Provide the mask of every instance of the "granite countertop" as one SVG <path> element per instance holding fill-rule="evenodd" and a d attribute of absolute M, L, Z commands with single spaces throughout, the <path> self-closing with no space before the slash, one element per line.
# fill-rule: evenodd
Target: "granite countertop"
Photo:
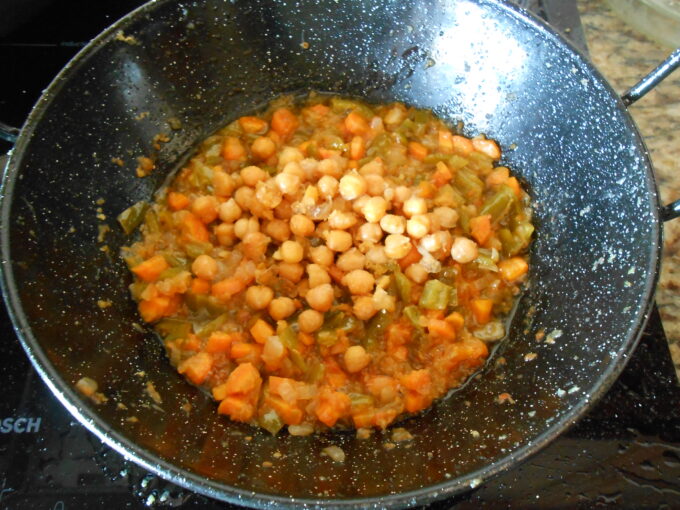
<path fill-rule="evenodd" d="M 611 11 L 604 0 L 577 0 L 592 61 L 618 93 L 623 93 L 649 71 L 655 67 L 673 50 L 656 43 L 630 28 Z M 653 162 L 662 204 L 680 198 L 680 69 L 646 96 L 630 107 L 630 112 L 643 136 Z M 656 299 L 679 379 L 680 375 L 680 218 L 664 224 L 664 250 L 660 279 L 656 295 Z"/>

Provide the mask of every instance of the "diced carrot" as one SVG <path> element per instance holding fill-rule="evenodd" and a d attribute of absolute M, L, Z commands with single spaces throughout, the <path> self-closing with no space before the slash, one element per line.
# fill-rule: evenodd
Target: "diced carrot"
<path fill-rule="evenodd" d="M 247 284 L 240 278 L 236 277 L 228 277 L 212 285 L 211 292 L 212 295 L 224 301 L 241 292 L 245 289 Z"/>
<path fill-rule="evenodd" d="M 309 333 L 302 332 L 298 332 L 298 339 L 303 345 L 310 346 L 314 344 L 315 343 L 315 339 L 313 335 Z"/>
<path fill-rule="evenodd" d="M 360 411 L 352 414 L 353 421 L 356 428 L 369 428 L 375 425 L 375 410 L 371 408 L 369 409 L 363 409 Z"/>
<path fill-rule="evenodd" d="M 138 305 L 139 312 L 145 322 L 152 323 L 162 318 L 174 314 L 180 303 L 179 296 L 165 296 L 159 295 L 151 299 L 140 301 Z"/>
<path fill-rule="evenodd" d="M 387 428 L 388 425 L 392 423 L 399 412 L 395 409 L 383 409 L 376 412 L 374 418 L 374 425 L 379 427 L 383 429 Z"/>
<path fill-rule="evenodd" d="M 481 360 L 485 359 L 488 355 L 488 348 L 486 344 L 482 341 L 477 338 L 473 337 L 467 337 L 462 343 L 463 348 L 465 352 L 465 356 L 467 360 L 473 359 L 477 359 Z"/>
<path fill-rule="evenodd" d="M 494 160 L 498 160 L 501 156 L 501 152 L 499 146 L 495 141 L 487 139 L 481 138 L 476 138 L 471 140 L 472 145 L 475 151 L 482 153 Z"/>
<path fill-rule="evenodd" d="M 506 183 L 507 179 L 510 177 L 509 172 L 509 168 L 500 166 L 496 168 L 486 177 L 485 182 L 488 187 L 496 187 L 502 184 Z"/>
<path fill-rule="evenodd" d="M 507 185 L 514 191 L 515 195 L 519 198 L 521 197 L 522 191 L 519 182 L 517 178 L 513 176 L 507 179 L 506 184 Z"/>
<path fill-rule="evenodd" d="M 295 114 L 286 108 L 278 108 L 273 114 L 271 122 L 271 126 L 272 130 L 279 134 L 284 141 L 289 138 L 299 126 L 299 121 Z"/>
<path fill-rule="evenodd" d="M 344 393 L 330 390 L 322 390 L 317 402 L 315 413 L 319 421 L 332 428 L 339 419 L 349 413 L 351 406 L 351 401 L 348 395 Z"/>
<path fill-rule="evenodd" d="M 456 331 L 460 331 L 464 325 L 464 318 L 462 314 L 458 312 L 453 312 L 444 319 L 451 323 L 454 327 Z"/>
<path fill-rule="evenodd" d="M 419 161 L 423 161 L 429 152 L 427 148 L 419 142 L 412 141 L 408 143 L 408 154 L 415 159 Z"/>
<path fill-rule="evenodd" d="M 471 236 L 476 240 L 479 245 L 485 246 L 492 234 L 491 215 L 487 214 L 472 218 L 469 223 Z"/>
<path fill-rule="evenodd" d="M 366 149 L 364 138 L 361 136 L 354 136 L 350 143 L 350 149 L 349 151 L 351 160 L 358 160 L 364 157 Z"/>
<path fill-rule="evenodd" d="M 432 182 L 436 187 L 440 187 L 448 183 L 453 177 L 453 173 L 446 164 L 440 161 L 436 165 L 436 169 L 432 176 Z"/>
<path fill-rule="evenodd" d="M 347 168 L 351 170 L 352 169 L 358 169 L 359 167 L 359 162 L 355 160 L 349 160 L 347 164 Z"/>
<path fill-rule="evenodd" d="M 199 278 L 193 278 L 191 285 L 191 293 L 198 295 L 209 294 L 211 290 L 211 284 L 209 281 Z"/>
<path fill-rule="evenodd" d="M 288 425 L 296 425 L 301 423 L 303 416 L 303 412 L 297 406 L 278 397 L 271 395 L 266 398 L 266 402 L 279 416 L 284 423 Z"/>
<path fill-rule="evenodd" d="M 297 398 L 296 386 L 298 382 L 290 378 L 274 376 L 273 375 L 268 377 L 268 386 L 270 393 L 280 396 L 289 402 L 294 402 Z"/>
<path fill-rule="evenodd" d="M 411 249 L 407 255 L 398 261 L 399 264 L 402 270 L 405 270 L 408 266 L 421 260 L 422 256 L 413 243 L 412 244 Z"/>
<path fill-rule="evenodd" d="M 229 375 L 226 382 L 226 391 L 229 395 L 238 394 L 248 394 L 259 391 L 262 381 L 260 374 L 253 364 L 249 363 L 244 363 L 237 366 Z"/>
<path fill-rule="evenodd" d="M 236 360 L 252 362 L 258 360 L 261 354 L 262 348 L 260 345 L 256 344 L 238 341 L 239 342 L 232 342 L 230 350 L 230 357 Z"/>
<path fill-rule="evenodd" d="M 427 180 L 423 180 L 418 184 L 418 188 L 416 192 L 416 196 L 423 198 L 434 198 L 437 191 L 437 187 L 431 182 Z"/>
<path fill-rule="evenodd" d="M 399 346 L 392 351 L 391 354 L 392 357 L 400 361 L 406 361 L 408 358 L 408 349 L 404 346 Z"/>
<path fill-rule="evenodd" d="M 518 279 L 528 272 L 528 263 L 521 257 L 513 257 L 497 263 L 501 274 L 506 281 L 512 282 Z"/>
<path fill-rule="evenodd" d="M 453 151 L 461 155 L 466 156 L 473 152 L 474 148 L 471 140 L 463 136 L 453 135 L 452 137 Z"/>
<path fill-rule="evenodd" d="M 251 116 L 245 116 L 238 119 L 240 125 L 244 132 L 251 134 L 263 134 L 267 129 L 267 122 L 257 117 Z"/>
<path fill-rule="evenodd" d="M 222 155 L 226 160 L 233 161 L 246 161 L 247 153 L 245 148 L 238 138 L 229 136 L 224 139 L 222 150 Z"/>
<path fill-rule="evenodd" d="M 201 341 L 199 337 L 194 334 L 189 334 L 187 338 L 182 339 L 181 345 L 181 349 L 186 351 L 190 351 L 197 352 L 201 349 Z"/>
<path fill-rule="evenodd" d="M 181 228 L 182 234 L 189 242 L 208 242 L 210 239 L 210 234 L 203 222 L 193 214 L 186 211 L 181 223 Z"/>
<path fill-rule="evenodd" d="M 392 394 L 396 395 L 398 387 L 397 382 L 393 377 L 382 375 L 377 375 L 375 376 L 370 376 L 366 378 L 365 383 L 366 387 L 373 396 L 381 398 L 384 394 Z"/>
<path fill-rule="evenodd" d="M 328 159 L 336 156 L 340 156 L 341 152 L 337 150 L 329 149 L 323 147 L 319 147 L 318 149 L 318 153 L 322 160 L 323 159 Z"/>
<path fill-rule="evenodd" d="M 339 388 L 345 385 L 347 381 L 347 376 L 337 362 L 332 358 L 326 358 L 324 363 L 325 367 L 324 375 L 325 379 L 332 388 Z"/>
<path fill-rule="evenodd" d="M 168 269 L 169 265 L 163 255 L 155 255 L 132 268 L 132 272 L 136 274 L 140 279 L 146 282 L 152 282 L 156 281 L 162 272 Z"/>
<path fill-rule="evenodd" d="M 249 402 L 244 396 L 230 396 L 223 399 L 218 407 L 218 413 L 228 415 L 233 421 L 248 422 L 253 418 L 255 411 L 255 406 Z"/>
<path fill-rule="evenodd" d="M 312 142 L 311 140 L 306 140 L 298 145 L 298 149 L 306 155 L 307 155 L 307 151 Z"/>
<path fill-rule="evenodd" d="M 209 353 L 225 353 L 229 352 L 231 344 L 235 339 L 239 339 L 239 335 L 235 335 L 231 333 L 216 331 L 211 334 L 208 339 L 206 344 L 205 351 Z"/>
<path fill-rule="evenodd" d="M 249 330 L 256 342 L 260 344 L 264 344 L 269 337 L 275 334 L 274 328 L 262 319 L 258 319 Z"/>
<path fill-rule="evenodd" d="M 427 394 L 430 392 L 431 382 L 431 377 L 428 369 L 421 369 L 417 370 L 414 370 L 400 377 L 400 382 L 406 389 L 423 394 Z"/>
<path fill-rule="evenodd" d="M 488 323 L 491 317 L 491 313 L 493 306 L 493 301 L 489 299 L 473 299 L 470 303 L 470 307 L 473 314 L 478 324 L 484 324 Z"/>
<path fill-rule="evenodd" d="M 211 355 L 205 352 L 200 352 L 180 363 L 177 369 L 180 374 L 185 374 L 188 379 L 193 383 L 199 385 L 204 382 L 213 366 L 213 359 Z"/>
<path fill-rule="evenodd" d="M 168 206 L 174 211 L 185 209 L 191 203 L 188 197 L 182 193 L 176 192 L 169 192 L 167 198 Z"/>
<path fill-rule="evenodd" d="M 308 110 L 312 111 L 315 114 L 319 116 L 325 116 L 330 111 L 330 107 L 327 106 L 323 104 L 319 103 L 308 107 Z"/>
<path fill-rule="evenodd" d="M 452 154 L 454 149 L 453 140 L 453 136 L 451 132 L 447 130 L 440 130 L 438 133 L 438 143 L 439 151 L 446 154 Z"/>
<path fill-rule="evenodd" d="M 453 325 L 449 322 L 445 320 L 434 319 L 430 319 L 427 325 L 428 331 L 431 336 L 435 337 L 444 341 L 450 341 L 455 340 L 456 336 L 456 331 Z"/>
<path fill-rule="evenodd" d="M 327 268 L 327 271 L 331 277 L 336 283 L 341 284 L 343 279 L 345 275 L 345 272 L 340 269 L 337 265 L 333 264 L 331 266 Z"/>
<path fill-rule="evenodd" d="M 220 401 L 224 399 L 229 395 L 227 389 L 227 383 L 225 382 L 221 384 L 213 387 L 211 391 L 214 399 Z"/>
<path fill-rule="evenodd" d="M 421 394 L 412 391 L 408 391 L 405 397 L 405 402 L 404 402 L 406 411 L 411 412 L 417 412 L 426 408 L 431 404 L 431 398 Z"/>
<path fill-rule="evenodd" d="M 350 133 L 354 135 L 363 135 L 367 133 L 369 129 L 369 125 L 366 119 L 359 113 L 355 111 L 351 111 L 344 120 L 344 126 L 346 130 Z"/>

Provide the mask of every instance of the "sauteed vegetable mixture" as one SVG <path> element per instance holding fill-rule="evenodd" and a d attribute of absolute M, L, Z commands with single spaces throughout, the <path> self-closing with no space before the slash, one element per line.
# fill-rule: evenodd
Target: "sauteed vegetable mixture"
<path fill-rule="evenodd" d="M 402 414 L 422 411 L 481 366 L 489 354 L 487 344 L 505 335 L 504 319 L 528 269 L 526 251 L 533 232 L 527 194 L 505 166 L 495 166 L 501 155 L 498 145 L 482 136 L 467 139 L 428 112 L 400 104 L 370 105 L 350 99 L 311 94 L 304 102 L 281 97 L 260 115 L 241 117 L 204 141 L 197 152 L 153 205 L 137 204 L 119 217 L 128 232 L 141 222 L 141 239 L 122 253 L 136 279 L 130 289 L 144 321 L 155 324 L 172 363 L 189 381 L 210 391 L 218 404 L 217 411 L 233 420 L 257 424 L 275 434 L 285 426 L 290 434 L 303 435 L 329 427 L 385 428 Z"/>

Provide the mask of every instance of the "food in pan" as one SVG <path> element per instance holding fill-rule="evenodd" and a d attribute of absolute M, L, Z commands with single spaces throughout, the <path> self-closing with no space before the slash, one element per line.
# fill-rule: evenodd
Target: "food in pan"
<path fill-rule="evenodd" d="M 502 155 L 497 143 L 482 136 L 466 138 L 427 111 L 399 104 L 371 105 L 351 99 L 312 94 L 302 101 L 281 97 L 258 115 L 241 117 L 208 138 L 152 206 L 136 205 L 120 217 L 128 231 L 141 221 L 141 238 L 122 253 L 135 277 L 130 289 L 144 321 L 155 325 L 174 367 L 192 383 L 208 390 L 219 403 L 216 410 L 234 420 L 259 425 L 274 434 L 286 426 L 290 433 L 301 435 L 331 427 L 384 428 L 406 413 L 423 411 L 485 363 L 489 350 L 487 344 L 505 336 L 505 320 L 528 270 L 527 251 L 533 231 L 528 195 L 506 167 L 496 165 Z"/>

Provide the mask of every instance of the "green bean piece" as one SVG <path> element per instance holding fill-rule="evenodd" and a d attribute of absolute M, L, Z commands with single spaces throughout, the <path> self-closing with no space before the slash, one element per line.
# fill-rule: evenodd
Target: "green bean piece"
<path fill-rule="evenodd" d="M 351 407 L 354 409 L 364 407 L 369 407 L 374 405 L 374 400 L 372 396 L 364 394 L 356 393 L 349 393 L 348 395 L 350 399 L 351 403 Z"/>
<path fill-rule="evenodd" d="M 369 322 L 365 335 L 363 338 L 363 345 L 368 350 L 374 350 L 378 345 L 380 340 L 384 334 L 386 328 L 390 323 L 392 319 L 391 314 L 385 310 L 380 310 Z"/>
<path fill-rule="evenodd" d="M 523 222 L 518 224 L 514 231 L 514 235 L 517 241 L 520 246 L 520 250 L 525 248 L 529 243 L 535 229 L 531 223 Z"/>
<path fill-rule="evenodd" d="M 444 184 L 437 192 L 434 199 L 434 204 L 437 206 L 444 206 L 453 208 L 458 207 L 464 203 L 465 201 L 461 194 L 456 190 L 449 184 Z"/>
<path fill-rule="evenodd" d="M 176 253 L 165 253 L 164 256 L 166 260 L 172 267 L 176 267 L 187 268 L 187 259 L 180 254 Z"/>
<path fill-rule="evenodd" d="M 509 186 L 501 185 L 495 194 L 485 201 L 484 205 L 480 211 L 480 215 L 490 214 L 495 222 L 500 220 L 506 213 L 515 200 L 515 195 L 513 190 Z"/>
<path fill-rule="evenodd" d="M 269 432 L 274 436 L 283 428 L 284 424 L 280 417 L 274 410 L 271 410 L 261 416 L 258 421 L 260 426 Z"/>
<path fill-rule="evenodd" d="M 185 249 L 188 256 L 194 259 L 201 255 L 205 254 L 211 251 L 213 248 L 212 243 L 192 242 L 186 244 Z"/>
<path fill-rule="evenodd" d="M 167 279 L 172 278 L 179 275 L 181 273 L 187 271 L 182 267 L 169 267 L 169 268 L 165 270 L 159 275 L 159 279 L 164 280 L 162 279 Z"/>
<path fill-rule="evenodd" d="M 338 340 L 338 336 L 336 331 L 328 329 L 320 329 L 317 335 L 317 341 L 321 346 L 329 347 L 335 344 Z"/>
<path fill-rule="evenodd" d="M 470 198 L 474 201 L 478 200 L 481 196 L 484 188 L 484 183 L 473 173 L 464 169 L 459 169 L 456 173 L 454 180 L 456 187 L 466 196 Z"/>
<path fill-rule="evenodd" d="M 469 160 L 465 158 L 458 155 L 451 155 L 448 159 L 448 163 L 449 167 L 453 170 L 458 170 L 463 168 L 467 166 L 469 162 Z"/>
<path fill-rule="evenodd" d="M 506 256 L 511 256 L 515 254 L 518 247 L 517 241 L 514 236 L 510 230 L 506 228 L 503 228 L 498 231 L 498 237 L 502 243 L 503 253 Z"/>
<path fill-rule="evenodd" d="M 424 124 L 428 122 L 432 119 L 432 114 L 430 110 L 422 109 L 415 109 L 413 115 L 413 121 L 420 124 Z"/>
<path fill-rule="evenodd" d="M 162 320 L 155 325 L 156 330 L 161 336 L 165 342 L 168 342 L 180 338 L 185 340 L 192 331 L 192 326 L 191 322 L 183 320 L 170 318 L 167 318 Z"/>
<path fill-rule="evenodd" d="M 331 107 L 334 112 L 347 112 L 352 110 L 358 112 L 368 120 L 374 116 L 374 112 L 369 106 L 359 101 L 336 97 L 331 98 Z"/>
<path fill-rule="evenodd" d="M 445 266 L 439 273 L 438 280 L 446 284 L 451 286 L 455 286 L 456 281 L 458 274 L 458 270 L 457 266 Z"/>
<path fill-rule="evenodd" d="M 141 298 L 141 294 L 145 291 L 149 284 L 145 282 L 141 281 L 137 281 L 129 285 L 129 289 L 133 298 L 138 302 Z"/>
<path fill-rule="evenodd" d="M 448 162 L 451 156 L 449 154 L 439 153 L 433 153 L 426 156 L 423 161 L 426 164 L 431 164 L 433 165 L 439 162 Z"/>
<path fill-rule="evenodd" d="M 222 158 L 221 154 L 222 148 L 222 143 L 218 142 L 210 147 L 205 153 L 205 161 L 207 165 L 216 165 L 222 162 Z"/>
<path fill-rule="evenodd" d="M 295 332 L 289 325 L 280 333 L 279 337 L 284 346 L 285 346 L 289 349 L 293 349 L 297 348 L 298 342 L 297 334 Z"/>
<path fill-rule="evenodd" d="M 307 365 L 303 357 L 299 351 L 295 348 L 291 348 L 289 352 L 291 360 L 296 367 L 300 369 L 303 373 L 307 373 L 308 369 Z"/>
<path fill-rule="evenodd" d="M 483 270 L 497 272 L 498 268 L 497 266 L 490 257 L 480 254 L 475 260 L 478 268 Z"/>
<path fill-rule="evenodd" d="M 144 219 L 146 213 L 150 206 L 149 202 L 143 201 L 139 201 L 118 215 L 117 219 L 126 234 L 129 235 L 134 232 Z"/>
<path fill-rule="evenodd" d="M 412 288 L 411 281 L 400 270 L 396 270 L 394 274 L 394 280 L 396 284 L 396 288 L 399 296 L 403 303 L 411 303 L 411 296 Z"/>
<path fill-rule="evenodd" d="M 154 209 L 148 209 L 144 217 L 144 222 L 148 233 L 157 233 L 161 230 L 159 219 Z"/>
<path fill-rule="evenodd" d="M 456 292 L 454 288 L 445 284 L 438 280 L 429 280 L 425 285 L 419 303 L 419 307 L 431 310 L 445 310 L 449 305 L 450 295 Z"/>
<path fill-rule="evenodd" d="M 323 379 L 325 372 L 325 366 L 320 362 L 316 360 L 312 360 L 309 364 L 306 374 L 305 380 L 310 383 L 315 383 Z"/>
<path fill-rule="evenodd" d="M 458 209 L 459 216 L 459 220 L 458 222 L 465 234 L 470 235 L 470 215 L 466 207 L 462 207 Z"/>
<path fill-rule="evenodd" d="M 226 323 L 229 318 L 228 314 L 225 313 L 220 315 L 216 318 L 210 321 L 197 330 L 196 333 L 199 337 L 206 338 L 211 334 L 219 329 Z"/>
<path fill-rule="evenodd" d="M 420 322 L 421 316 L 420 311 L 417 306 L 413 305 L 409 305 L 403 309 L 403 313 L 416 328 L 422 329 L 422 326 Z"/>
<path fill-rule="evenodd" d="M 213 296 L 201 294 L 194 294 L 188 291 L 185 295 L 185 302 L 189 308 L 191 310 L 195 312 L 202 311 L 206 311 L 210 317 L 215 317 L 225 312 L 225 307 L 219 300 Z"/>

